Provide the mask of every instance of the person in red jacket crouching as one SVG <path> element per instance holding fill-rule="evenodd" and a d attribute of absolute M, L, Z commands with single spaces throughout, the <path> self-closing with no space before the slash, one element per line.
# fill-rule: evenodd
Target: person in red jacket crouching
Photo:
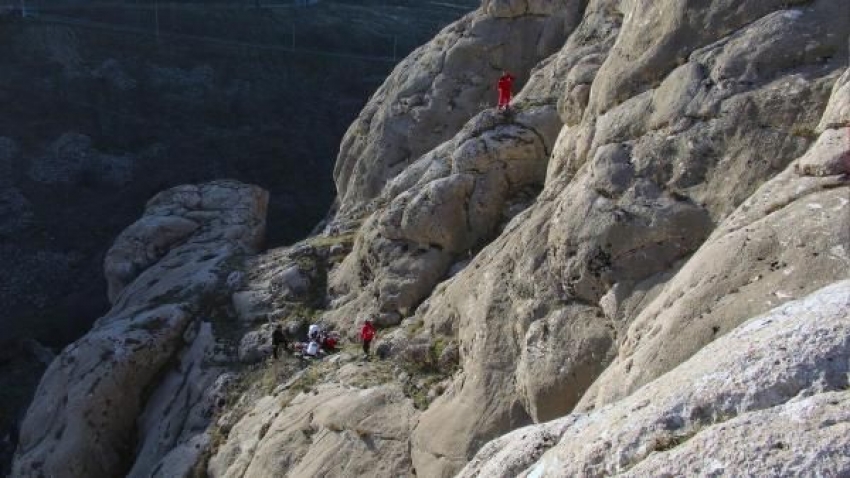
<path fill-rule="evenodd" d="M 375 328 L 373 324 L 372 319 L 367 318 L 364 323 L 361 329 L 360 333 L 360 337 L 362 341 L 363 352 L 366 357 L 369 357 L 370 345 L 375 336 L 376 332 Z"/>

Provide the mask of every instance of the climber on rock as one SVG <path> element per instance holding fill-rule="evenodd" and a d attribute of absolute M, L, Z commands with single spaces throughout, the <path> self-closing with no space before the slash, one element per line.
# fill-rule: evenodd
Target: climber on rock
<path fill-rule="evenodd" d="M 321 331 L 319 324 L 315 323 L 309 326 L 308 333 L 308 341 L 318 341 Z"/>
<path fill-rule="evenodd" d="M 497 87 L 499 95 L 498 100 L 498 110 L 506 110 L 509 108 L 512 95 L 512 86 L 515 78 L 509 73 L 503 69 L 502 76 L 498 79 Z"/>
<path fill-rule="evenodd" d="M 278 357 L 278 353 L 281 345 L 284 351 L 288 349 L 288 345 L 286 337 L 280 325 L 277 325 L 274 330 L 272 334 L 273 356 L 276 360 Z"/>
<path fill-rule="evenodd" d="M 369 357 L 370 345 L 375 336 L 376 332 L 375 328 L 373 324 L 372 319 L 367 318 L 364 323 L 361 329 L 360 334 L 364 355 L 367 359 Z"/>
<path fill-rule="evenodd" d="M 311 340 L 303 351 L 303 356 L 306 357 L 319 358 L 321 350 L 318 341 Z"/>

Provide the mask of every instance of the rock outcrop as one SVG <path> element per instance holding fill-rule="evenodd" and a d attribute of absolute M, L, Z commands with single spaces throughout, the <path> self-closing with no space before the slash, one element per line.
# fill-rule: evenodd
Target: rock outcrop
<path fill-rule="evenodd" d="M 663 293 L 636 318 L 620 350 L 620 355 L 583 399 L 585 405 L 608 403 L 623 396 L 649 380 L 662 374 L 720 334 L 724 333 L 739 323 L 746 315 L 759 312 L 766 306 L 800 296 L 813 289 L 845 277 L 850 263 L 850 192 L 847 180 L 850 168 L 850 118 L 844 105 L 850 104 L 846 91 L 850 75 L 848 69 L 835 84 L 821 124 L 822 133 L 811 148 L 783 172 L 763 186 L 726 219 L 676 277 L 668 283 Z M 844 116 L 834 113 L 844 108 Z"/>
<path fill-rule="evenodd" d="M 234 424 L 224 424 L 231 417 L 224 417 L 220 423 L 227 431 L 227 440 L 209 462 L 208 472 L 211 477 L 277 476 L 284 474 L 291 476 L 403 476 L 409 473 L 411 462 L 408 438 L 418 415 L 411 400 L 405 396 L 398 383 L 374 383 L 394 378 L 383 370 L 369 364 L 347 363 L 338 368 L 332 362 L 324 366 L 314 365 L 278 388 L 274 393 L 261 398 Z M 314 385 L 309 382 L 322 376 L 322 381 Z"/>
<path fill-rule="evenodd" d="M 149 202 L 144 217 L 122 234 L 108 256 L 106 270 L 111 275 L 113 310 L 98 320 L 90 333 L 61 352 L 48 368 L 23 423 L 13 474 L 19 476 L 109 477 L 128 473 L 132 476 L 149 476 L 167 451 L 204 430 L 212 400 L 204 400 L 205 391 L 221 371 L 207 367 L 213 337 L 204 301 L 219 293 L 229 271 L 228 261 L 239 255 L 256 252 L 263 239 L 267 193 L 258 188 L 234 182 L 215 182 L 197 186 L 184 186 L 165 191 Z M 192 224 L 176 235 L 168 224 Z"/>
<path fill-rule="evenodd" d="M 558 49 L 581 17 L 583 2 L 575 0 L 544 0 L 533 2 L 522 0 L 483 1 L 482 7 L 446 28 L 430 42 L 416 50 L 399 64 L 366 106 L 344 137 L 334 172 L 341 217 L 362 215 L 369 201 L 379 195 L 384 185 L 421 156 L 455 135 L 471 117 L 495 101 L 494 79 L 505 69 L 516 72 L 520 83 L 524 83 L 531 68 Z"/>
<path fill-rule="evenodd" d="M 431 148 L 406 167 L 391 171 L 380 163 L 398 156 L 372 149 L 361 173 L 351 173 L 350 144 L 382 145 L 387 136 L 383 130 L 350 131 L 337 166 L 342 222 L 365 212 L 351 252 L 329 275 L 330 309 L 322 315 L 344 328 L 362 316 L 395 317 L 385 325 L 402 325 L 382 339 L 381 345 L 399 361 L 411 356 L 429 360 L 427 351 L 447 343 L 457 344 L 459 367 L 447 389 L 424 410 L 410 438 L 413 469 L 422 476 L 449 476 L 461 469 L 484 443 L 517 427 L 616 402 L 679 364 L 750 317 L 846 277 L 850 223 L 844 142 L 847 40 L 850 24 L 837 1 L 819 1 L 796 8 L 786 2 L 745 2 L 733 8 L 717 2 L 638 7 L 632 3 L 600 0 L 588 2 L 563 47 L 533 71 L 509 114 L 481 111 L 452 135 L 437 136 Z M 483 12 L 513 14 L 515 5 L 484 2 Z M 806 49 L 789 48 L 801 37 L 807 41 Z M 398 117 L 416 124 L 416 113 Z M 559 435 L 543 429 L 541 439 Z"/>
<path fill-rule="evenodd" d="M 320 236 L 244 260 L 244 270 L 210 273 L 219 289 L 197 276 L 206 263 L 187 265 L 173 256 L 204 235 L 204 226 L 185 214 L 152 215 L 126 231 L 107 260 L 110 294 L 123 322 L 154 313 L 170 324 L 158 345 L 181 364 L 147 401 L 136 454 L 90 444 L 116 470 L 166 475 L 201 466 L 210 476 L 559 476 L 745 474 L 847 473 L 848 373 L 850 365 L 850 74 L 847 62 L 850 18 L 839 0 L 656 1 L 591 0 L 587 2 L 484 0 L 481 7 L 405 59 L 371 101 L 344 139 L 335 173 L 340 208 Z M 174 345 L 195 317 L 173 301 L 152 311 L 129 309 L 132 304 L 148 304 L 153 270 L 203 284 L 193 294 L 215 293 L 233 311 L 244 368 L 238 400 L 225 400 L 214 421 L 204 419 L 219 398 L 221 369 L 195 373 L 196 358 L 213 343 L 202 327 L 190 347 Z M 281 321 L 298 336 L 306 322 L 326 322 L 350 338 L 367 314 L 381 326 L 374 348 L 384 361 L 354 361 L 354 343 L 324 361 L 267 360 L 270 322 Z M 16 469 L 29 471 L 45 446 L 87 454 L 46 428 L 44 438 L 32 438 L 61 382 L 53 371 L 37 399 Z M 498 66 L 520 71 L 524 87 L 507 113 L 480 107 Z M 247 207 L 223 223 L 239 223 L 222 237 L 251 249 L 261 228 Z M 121 443 L 135 402 L 124 417 L 104 419 L 84 430 L 96 434 L 110 422 L 110 443 Z M 164 400 L 171 394 L 188 402 L 176 412 L 186 424 L 172 427 Z M 75 469 L 103 473 L 90 462 L 72 462 Z M 180 373 L 198 387 L 178 387 Z M 150 364 L 137 375 L 152 383 Z M 134 465 L 118 463 L 120 456 L 136 456 Z M 79 399 L 73 405 L 88 412 L 89 402 Z M 114 367 L 98 365 L 94 377 Z M 161 360 L 147 348 L 147 362 Z M 125 372 L 107 373 L 127 382 Z"/>
<path fill-rule="evenodd" d="M 575 413 L 550 423 L 520 429 L 486 445 L 459 476 L 465 477 L 552 476 L 624 476 L 743 475 L 774 475 L 825 474 L 840 476 L 850 472 L 850 443 L 845 439 L 850 427 L 848 376 L 850 369 L 850 281 L 841 281 L 747 321 L 666 374 L 621 401 L 589 413 Z"/>
<path fill-rule="evenodd" d="M 208 255 L 218 252 L 215 247 L 208 247 L 206 243 L 214 244 L 221 241 L 225 246 L 233 244 L 247 251 L 258 251 L 263 242 L 265 234 L 265 217 L 268 194 L 258 189 L 247 189 L 238 183 L 230 182 L 216 182 L 201 186 L 181 186 L 159 194 L 148 202 L 144 216 L 122 232 L 106 255 L 104 262 L 105 273 L 109 286 L 109 296 L 114 305 L 119 301 L 128 284 L 133 282 L 154 264 L 159 263 L 170 254 L 174 256 L 173 250 L 180 248 L 183 257 L 191 253 Z M 166 267 L 176 265 L 179 261 L 166 261 Z M 136 289 L 150 290 L 148 285 Z M 132 290 L 123 295 L 133 295 Z"/>
<path fill-rule="evenodd" d="M 793 167 L 787 166 L 807 150 L 834 83 L 837 97 L 843 90 L 837 79 L 845 52 L 848 23 L 836 2 L 820 2 L 797 10 L 780 10 L 785 4 L 749 3 L 734 11 L 715 5 L 635 10 L 612 2 L 591 2 L 569 42 L 528 83 L 515 106 L 516 119 L 528 114 L 525 108 L 555 106 L 561 117 L 542 121 L 550 126 L 537 134 L 539 150 L 516 148 L 523 143 L 506 128 L 514 118 L 479 114 L 456 136 L 419 159 L 386 186 L 371 217 L 364 222 L 353 252 L 330 278 L 340 318 L 391 311 L 406 316 L 428 297 L 415 316 L 430 330 L 460 337 L 463 370 L 448 393 L 423 414 L 413 438 L 416 470 L 438 476 L 465 462 L 482 441 L 527 422 L 554 418 L 569 411 L 618 352 L 610 381 L 628 392 L 648 379 L 625 380 L 614 373 L 621 364 L 653 379 L 750 315 L 843 276 L 847 225 L 842 174 L 845 150 L 835 129 L 827 131 L 815 147 Z M 489 241 L 518 190 L 542 180 L 541 165 L 547 166 L 546 187 L 533 206 L 507 225 L 504 232 L 457 276 L 431 293 L 455 261 Z M 722 239 L 724 227 L 709 233 L 755 192 L 749 203 L 772 203 L 746 216 L 731 218 L 739 246 Z M 643 338 L 645 353 L 659 364 L 634 364 L 623 356 L 632 349 L 628 333 Z M 802 220 L 809 235 L 794 250 L 781 250 Z M 783 202 L 803 197 L 799 188 L 817 194 L 815 206 L 799 202 L 784 210 Z M 789 55 L 784 44 L 804 36 L 811 47 Z M 666 326 L 655 317 L 662 309 L 682 325 Z M 761 262 L 765 271 L 751 284 L 746 274 Z M 820 216 L 807 213 L 822 202 L 833 207 Z M 527 179 L 501 175 L 515 164 Z M 784 170 L 775 183 L 756 193 L 757 186 Z M 704 28 L 693 29 L 688 18 L 709 19 Z M 494 195 L 493 175 L 508 186 Z M 799 177 L 793 168 L 822 178 Z M 672 343 L 672 350 L 657 353 L 663 343 Z M 706 277 L 720 287 L 718 291 L 705 284 Z M 685 329 L 690 339 L 674 341 Z M 562 93 L 553 101 L 546 91 Z M 688 276 L 688 285 L 673 287 Z M 736 250 L 734 258 L 718 256 Z M 681 297 L 681 308 L 669 309 Z M 653 302 L 665 282 L 664 294 Z M 687 293 L 699 285 L 699 295 Z"/>

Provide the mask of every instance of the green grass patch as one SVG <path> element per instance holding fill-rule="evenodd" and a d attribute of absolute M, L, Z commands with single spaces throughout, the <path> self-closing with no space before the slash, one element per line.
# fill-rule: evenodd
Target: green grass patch
<path fill-rule="evenodd" d="M 816 140 L 819 136 L 813 128 L 799 125 L 793 127 L 791 131 L 791 135 L 809 140 Z"/>
<path fill-rule="evenodd" d="M 333 236 L 315 236 L 307 240 L 306 244 L 310 245 L 316 248 L 329 248 L 335 245 L 341 245 L 350 247 L 354 242 L 356 236 L 356 232 L 350 232 L 339 235 Z"/>
<path fill-rule="evenodd" d="M 313 363 L 306 369 L 299 379 L 292 384 L 289 389 L 293 394 L 306 393 L 311 392 L 314 387 L 321 382 L 321 380 L 326 374 L 326 369 L 319 363 Z"/>
<path fill-rule="evenodd" d="M 365 389 L 379 386 L 396 381 L 396 371 L 393 363 L 388 361 L 381 361 L 379 362 L 370 362 L 368 367 L 364 367 L 364 373 L 358 375 L 355 379 L 347 384 L 361 389 Z"/>

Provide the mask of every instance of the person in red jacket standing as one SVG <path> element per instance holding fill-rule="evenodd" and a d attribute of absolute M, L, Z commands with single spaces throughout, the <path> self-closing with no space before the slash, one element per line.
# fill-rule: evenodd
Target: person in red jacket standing
<path fill-rule="evenodd" d="M 370 356 L 369 355 L 369 351 L 371 342 L 374 338 L 376 333 L 372 320 L 367 318 L 362 327 L 360 332 L 360 336 L 362 341 L 363 350 L 366 357 Z"/>
<path fill-rule="evenodd" d="M 507 110 L 509 107 L 512 95 L 512 86 L 515 78 L 509 73 L 503 70 L 503 74 L 498 81 L 497 87 L 499 95 L 498 102 L 498 110 Z"/>

